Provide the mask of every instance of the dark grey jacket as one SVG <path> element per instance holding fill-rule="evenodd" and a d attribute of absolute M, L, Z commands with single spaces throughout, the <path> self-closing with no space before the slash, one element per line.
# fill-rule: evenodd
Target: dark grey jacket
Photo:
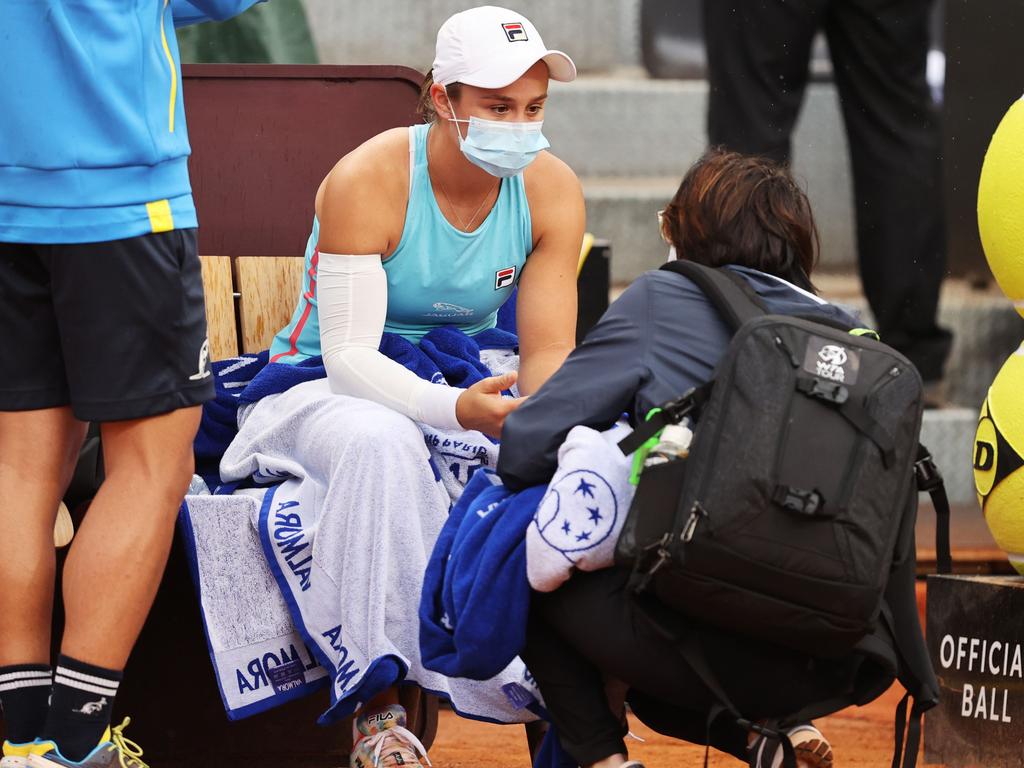
<path fill-rule="evenodd" d="M 508 488 L 516 490 L 550 481 L 557 464 L 557 450 L 572 427 L 581 424 L 600 430 L 608 428 L 625 412 L 633 424 L 651 409 L 710 379 L 730 340 L 731 332 L 712 305 L 692 281 L 675 273 L 657 270 L 643 274 L 623 293 L 549 381 L 505 421 L 497 471 Z M 751 269 L 730 266 L 749 281 L 773 314 L 805 314 L 812 311 L 852 325 L 855 321 L 847 313 L 782 280 Z"/>

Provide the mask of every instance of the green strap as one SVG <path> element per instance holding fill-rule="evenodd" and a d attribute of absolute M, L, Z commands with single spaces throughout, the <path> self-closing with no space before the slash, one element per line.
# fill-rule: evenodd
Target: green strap
<path fill-rule="evenodd" d="M 880 335 L 874 330 L 866 328 L 854 328 L 849 331 L 849 334 L 858 337 L 869 337 L 874 339 L 880 341 Z"/>
<path fill-rule="evenodd" d="M 654 435 L 645 442 L 634 452 L 633 457 L 630 478 L 630 483 L 635 486 L 638 485 L 643 469 L 644 463 L 648 454 L 659 442 L 662 430 L 658 430 Z M 645 421 L 650 421 L 653 416 L 662 411 L 658 406 L 650 410 L 645 417 Z"/>

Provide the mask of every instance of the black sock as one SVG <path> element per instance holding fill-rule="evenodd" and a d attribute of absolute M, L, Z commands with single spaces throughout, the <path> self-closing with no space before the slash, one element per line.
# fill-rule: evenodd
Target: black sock
<path fill-rule="evenodd" d="M 112 708 L 122 673 L 98 667 L 61 655 L 54 676 L 53 689 L 49 711 L 41 738 L 55 742 L 62 756 L 77 763 L 85 758 L 98 744 L 110 722 Z"/>
<path fill-rule="evenodd" d="M 13 743 L 31 742 L 40 735 L 47 717 L 52 681 L 52 669 L 46 664 L 29 664 L 0 667 L 0 708 L 3 712 L 6 730 L 6 739 Z"/>

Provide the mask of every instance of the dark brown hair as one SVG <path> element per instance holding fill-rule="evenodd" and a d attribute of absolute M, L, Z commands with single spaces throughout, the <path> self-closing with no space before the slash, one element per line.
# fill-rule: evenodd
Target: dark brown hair
<path fill-rule="evenodd" d="M 709 266 L 737 265 L 753 268 L 782 278 L 808 290 L 814 290 L 810 278 L 817 261 L 820 243 L 810 204 L 806 195 L 793 179 L 788 169 L 769 160 L 714 148 L 710 150 L 689 169 L 674 197 L 664 211 L 663 233 L 676 249 L 678 257 Z"/>
<path fill-rule="evenodd" d="M 417 108 L 417 114 L 422 118 L 424 122 L 432 122 L 438 118 L 436 112 L 431 95 L 431 88 L 434 83 L 432 71 L 428 71 L 421 87 L 419 100 Z M 457 103 L 461 95 L 462 83 L 451 83 L 445 87 L 449 97 L 453 103 Z"/>

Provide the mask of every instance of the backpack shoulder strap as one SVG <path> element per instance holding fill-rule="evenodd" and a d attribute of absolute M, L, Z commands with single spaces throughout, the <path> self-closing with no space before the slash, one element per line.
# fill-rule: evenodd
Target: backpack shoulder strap
<path fill-rule="evenodd" d="M 743 277 L 730 270 L 722 268 L 712 268 L 689 261 L 678 259 L 662 265 L 661 269 L 679 274 L 693 281 L 720 313 L 734 333 L 748 321 L 766 314 L 767 310 L 759 296 Z"/>

